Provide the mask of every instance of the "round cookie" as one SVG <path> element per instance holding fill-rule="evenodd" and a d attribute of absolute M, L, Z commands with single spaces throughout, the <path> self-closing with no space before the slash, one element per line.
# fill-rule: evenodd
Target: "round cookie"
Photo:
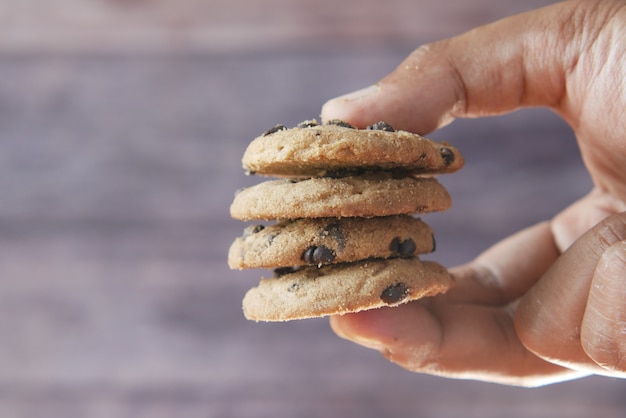
<path fill-rule="evenodd" d="M 434 251 L 435 243 L 432 229 L 421 220 L 408 215 L 370 218 L 330 218 L 302 219 L 281 222 L 270 226 L 256 225 L 246 228 L 243 236 L 236 239 L 231 246 L 228 255 L 228 262 L 231 269 L 268 268 L 313 265 L 317 266 L 376 258 L 409 257 Z"/>
<path fill-rule="evenodd" d="M 453 285 L 453 279 L 443 267 L 434 262 L 421 262 L 418 258 L 398 259 L 387 260 L 372 260 L 328 266 L 322 268 L 308 267 L 276 278 L 262 279 L 259 286 L 249 290 L 243 300 L 243 311 L 247 319 L 258 321 L 284 321 L 356 312 L 386 306 L 395 306 L 413 300 L 447 291 Z"/>
<path fill-rule="evenodd" d="M 260 220 L 332 217 L 369 217 L 429 212 L 447 210 L 451 205 L 451 198 L 446 189 L 434 178 L 416 178 L 410 177 L 396 178 L 390 173 L 382 172 L 341 178 L 314 178 L 301 180 L 285 179 L 267 181 L 239 191 L 230 208 L 230 214 L 234 219 L 245 220 Z"/>
<path fill-rule="evenodd" d="M 331 176 L 336 177 L 351 173 L 359 173 L 364 171 L 397 170 L 413 173 L 451 173 L 461 168 L 465 162 L 457 149 L 446 143 L 439 143 L 416 134 L 404 131 L 396 131 L 386 123 L 380 122 L 365 129 L 355 129 L 344 122 L 336 121 L 332 124 L 317 125 L 315 121 L 307 121 L 295 128 L 288 129 L 280 125 L 268 131 L 251 142 L 244 154 L 242 164 L 246 172 L 253 174 L 294 177 L 316 177 Z"/>

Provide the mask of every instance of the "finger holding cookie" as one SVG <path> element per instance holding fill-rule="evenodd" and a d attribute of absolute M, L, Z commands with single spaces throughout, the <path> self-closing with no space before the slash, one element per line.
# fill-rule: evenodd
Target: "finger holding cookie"
<path fill-rule="evenodd" d="M 576 135 L 583 160 L 595 185 L 591 193 L 536 229 L 527 231 L 491 249 L 473 263 L 452 270 L 457 286 L 436 299 L 412 303 L 395 310 L 382 309 L 330 319 L 337 334 L 378 350 L 410 370 L 449 376 L 531 386 L 552 383 L 592 373 L 626 377 L 626 338 L 625 330 L 626 306 L 623 295 L 624 253 L 623 217 L 626 210 L 626 98 L 624 90 L 626 46 L 620 40 L 626 38 L 626 3 L 617 0 L 597 1 L 572 0 L 515 16 L 418 49 L 387 76 L 371 87 L 328 101 L 322 109 L 322 120 L 342 118 L 356 126 L 364 126 L 380 119 L 411 132 L 428 133 L 458 118 L 497 115 L 528 106 L 547 106 L 565 119 Z M 609 228 L 611 239 L 598 237 L 603 228 Z M 532 251 L 532 247 L 547 249 L 547 253 Z M 485 260 L 493 267 L 484 273 Z"/>

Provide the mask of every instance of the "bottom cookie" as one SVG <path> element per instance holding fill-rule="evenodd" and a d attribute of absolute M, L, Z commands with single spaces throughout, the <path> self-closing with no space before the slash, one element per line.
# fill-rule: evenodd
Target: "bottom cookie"
<path fill-rule="evenodd" d="M 243 311 L 247 319 L 258 321 L 284 321 L 348 313 L 388 306 L 395 306 L 413 300 L 447 291 L 453 285 L 453 279 L 444 267 L 434 262 L 428 261 L 423 262 L 416 258 L 366 261 L 328 266 L 320 268 L 308 267 L 270 279 L 262 279 L 259 286 L 249 290 L 243 300 Z"/>

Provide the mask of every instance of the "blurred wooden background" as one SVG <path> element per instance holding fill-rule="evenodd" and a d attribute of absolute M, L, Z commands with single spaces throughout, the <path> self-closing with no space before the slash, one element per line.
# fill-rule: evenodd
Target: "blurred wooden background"
<path fill-rule="evenodd" d="M 243 176 L 239 160 L 250 139 L 277 123 L 292 125 L 315 116 L 326 99 L 370 84 L 393 69 L 414 47 L 517 12 L 542 6 L 550 1 L 475 0 L 471 1 L 349 0 L 340 2 L 301 0 L 58 0 L 53 2 L 0 0 L 0 279 L 0 417 L 293 417 L 341 416 L 490 417 L 618 417 L 626 412 L 626 382 L 598 377 L 532 390 L 415 375 L 392 365 L 377 354 L 336 338 L 322 319 L 282 324 L 257 324 L 244 321 L 239 304 L 245 290 L 256 284 L 262 272 L 229 272 L 225 260 L 228 247 L 245 225 L 227 217 L 234 190 L 260 180 Z M 568 126 L 546 110 L 525 110 L 509 116 L 457 122 L 432 135 L 458 145 L 468 160 L 462 176 L 441 179 L 454 196 L 454 209 L 424 218 L 438 233 L 438 251 L 432 257 L 447 265 L 466 262 L 495 241 L 525 226 L 548 218 L 591 188 Z"/>

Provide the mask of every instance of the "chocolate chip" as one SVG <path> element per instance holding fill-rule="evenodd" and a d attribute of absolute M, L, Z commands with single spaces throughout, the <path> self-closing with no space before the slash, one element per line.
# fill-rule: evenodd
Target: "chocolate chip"
<path fill-rule="evenodd" d="M 333 125 L 342 127 L 347 128 L 354 129 L 354 126 L 344 121 L 338 119 L 334 119 L 327 122 L 328 125 Z"/>
<path fill-rule="evenodd" d="M 333 251 L 327 247 L 322 245 L 323 246 L 312 246 L 306 249 L 303 254 L 302 258 L 306 263 L 311 264 L 315 264 L 320 265 L 329 263 L 333 261 L 335 257 L 335 255 Z"/>
<path fill-rule="evenodd" d="M 415 253 L 416 249 L 416 245 L 414 241 L 410 238 L 408 238 L 401 243 L 399 253 L 401 257 L 407 257 L 411 256 Z"/>
<path fill-rule="evenodd" d="M 371 125 L 366 128 L 368 130 L 377 130 L 391 132 L 395 132 L 395 130 L 392 126 L 387 123 L 383 121 L 378 122 Z"/>
<path fill-rule="evenodd" d="M 316 247 L 312 246 L 314 247 L 310 247 L 305 250 L 302 255 L 302 260 L 309 264 L 313 264 L 313 251 L 314 253 Z"/>
<path fill-rule="evenodd" d="M 300 285 L 298 282 L 294 282 L 288 287 L 287 291 L 292 293 L 298 291 L 300 287 Z"/>
<path fill-rule="evenodd" d="M 249 226 L 244 229 L 244 237 L 246 237 L 257 233 L 265 229 L 265 226 L 263 225 L 257 224 L 259 225 L 253 225 Z"/>
<path fill-rule="evenodd" d="M 334 260 L 335 256 L 332 250 L 327 247 L 323 246 L 319 246 L 314 250 L 313 255 L 313 259 L 317 264 L 325 263 L 329 263 Z"/>
<path fill-rule="evenodd" d="M 262 136 L 266 136 L 270 135 L 279 131 L 285 130 L 287 129 L 286 126 L 282 125 L 283 124 L 279 124 L 269 129 L 262 134 Z"/>
<path fill-rule="evenodd" d="M 442 147 L 440 150 L 440 153 L 443 159 L 446 166 L 448 166 L 453 163 L 455 158 L 454 154 L 450 149 L 446 147 Z"/>
<path fill-rule="evenodd" d="M 409 238 L 403 241 L 399 237 L 395 237 L 390 244 L 389 249 L 392 253 L 392 254 L 397 255 L 401 257 L 410 257 L 415 253 L 416 249 L 416 245 L 413 239 Z"/>
<path fill-rule="evenodd" d="M 307 128 L 319 126 L 319 124 L 316 120 L 312 119 L 314 120 L 310 120 L 304 121 L 302 122 L 297 125 L 298 128 Z"/>
<path fill-rule="evenodd" d="M 397 254 L 400 252 L 401 240 L 399 237 L 395 237 L 391 242 L 389 248 L 389 249 L 392 253 L 393 254 Z"/>
<path fill-rule="evenodd" d="M 397 304 L 403 301 L 410 296 L 410 290 L 405 284 L 400 282 L 395 284 L 388 287 L 381 293 L 380 297 L 383 302 L 388 305 L 392 305 Z"/>

